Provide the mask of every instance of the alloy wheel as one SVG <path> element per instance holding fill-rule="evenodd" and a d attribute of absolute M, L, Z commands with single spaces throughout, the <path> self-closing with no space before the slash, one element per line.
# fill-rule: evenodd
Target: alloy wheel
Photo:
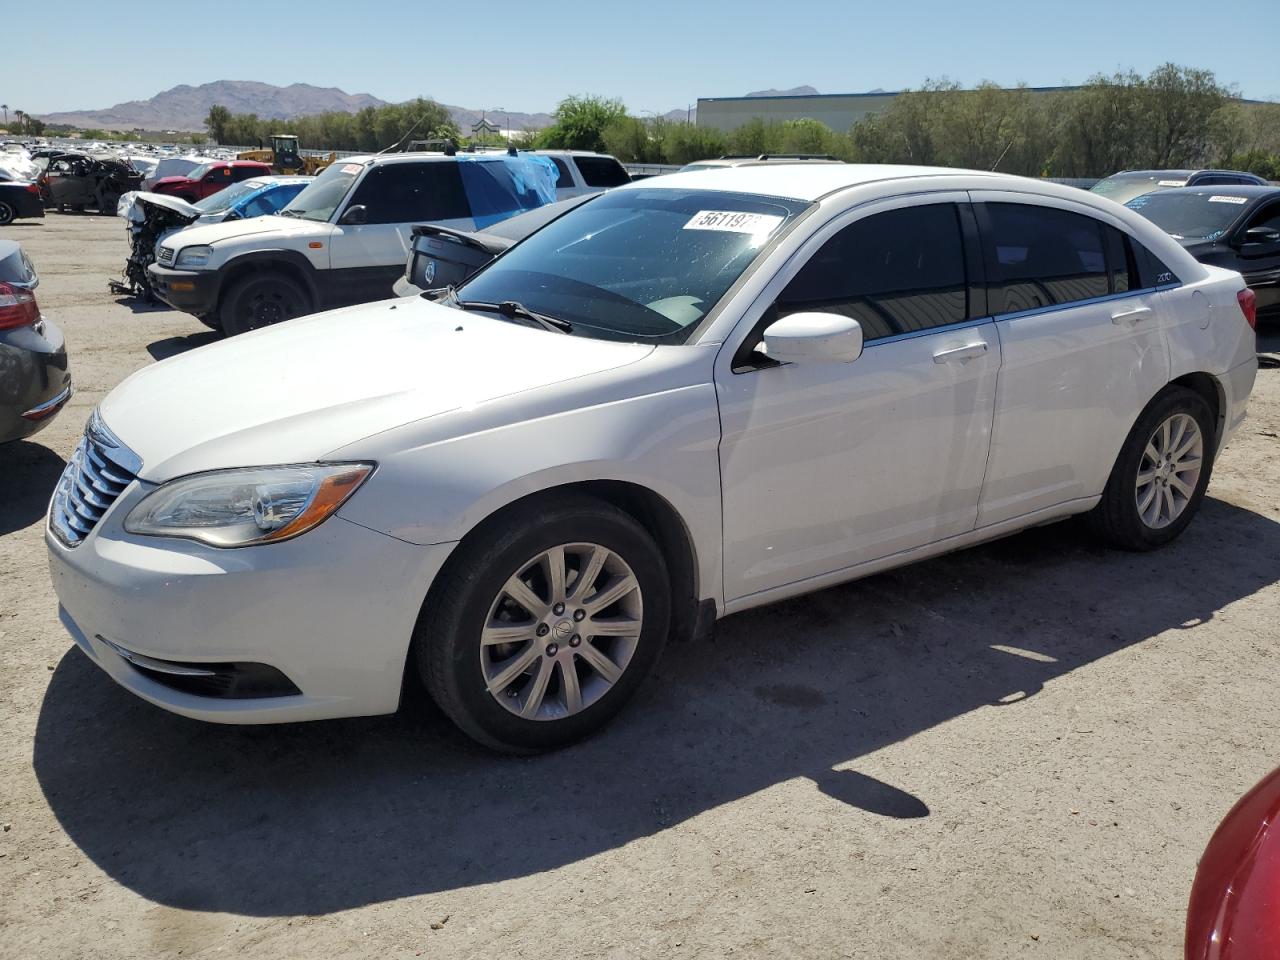
<path fill-rule="evenodd" d="M 1148 528 L 1161 529 L 1173 523 L 1185 510 L 1198 487 L 1204 454 L 1204 438 L 1198 422 L 1188 414 L 1176 413 L 1162 422 L 1149 439 L 1140 460 L 1135 485 L 1135 500 L 1139 516 Z"/>
<path fill-rule="evenodd" d="M 643 624 L 643 600 L 639 580 L 620 554 L 594 543 L 570 543 L 553 547 L 528 560 L 507 580 L 490 606 L 480 638 L 480 661 L 487 690 L 506 710 L 528 720 L 554 720 L 577 714 L 602 698 L 620 680 L 638 646 Z"/>

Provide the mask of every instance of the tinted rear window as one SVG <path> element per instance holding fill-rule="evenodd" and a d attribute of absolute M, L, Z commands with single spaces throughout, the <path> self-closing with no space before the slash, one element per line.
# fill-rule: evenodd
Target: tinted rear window
<path fill-rule="evenodd" d="M 989 203 L 984 205 L 986 223 L 983 230 L 983 243 L 993 308 L 996 313 L 1011 313 L 1074 302 L 1109 295 L 1110 285 L 1101 224 L 1090 217 L 1054 208 L 1010 203 Z"/>
<path fill-rule="evenodd" d="M 585 182 L 588 186 L 607 188 L 618 186 L 631 182 L 629 175 L 619 162 L 611 157 L 574 156 L 574 160 Z"/>

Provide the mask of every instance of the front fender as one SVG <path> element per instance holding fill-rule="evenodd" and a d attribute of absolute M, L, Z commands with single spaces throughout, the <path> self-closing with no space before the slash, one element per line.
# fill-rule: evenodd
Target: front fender
<path fill-rule="evenodd" d="M 297 251 L 285 248 L 266 248 L 251 250 L 231 256 L 217 268 L 221 279 L 219 296 L 231 281 L 246 269 L 259 269 L 275 263 L 288 265 L 302 280 L 313 304 L 320 304 L 321 300 L 316 279 L 317 266 L 305 255 Z"/>
<path fill-rule="evenodd" d="M 516 418 L 498 427 L 396 450 L 396 442 L 354 444 L 329 456 L 334 459 L 357 457 L 378 460 L 378 469 L 362 491 L 340 511 L 345 518 L 417 545 L 458 541 L 483 520 L 518 499 L 553 488 L 596 480 L 620 481 L 644 487 L 666 500 L 680 517 L 690 535 L 698 562 L 698 579 L 704 598 L 720 598 L 721 519 L 718 450 L 720 430 L 714 385 L 709 380 L 521 420 Z"/>

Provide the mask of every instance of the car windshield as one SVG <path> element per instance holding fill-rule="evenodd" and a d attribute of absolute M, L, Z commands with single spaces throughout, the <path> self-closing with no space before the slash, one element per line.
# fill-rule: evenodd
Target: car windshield
<path fill-rule="evenodd" d="M 362 163 L 339 163 L 329 166 L 308 185 L 281 211 L 281 215 L 316 221 L 328 221 L 364 168 Z"/>
<path fill-rule="evenodd" d="M 218 192 L 196 202 L 194 206 L 204 213 L 214 213 L 226 210 L 239 199 L 263 186 L 262 181 L 244 181 L 240 183 L 231 185 Z"/>
<path fill-rule="evenodd" d="M 1240 215 L 1248 201 L 1246 197 L 1232 194 L 1229 185 L 1201 191 L 1171 190 L 1146 194 L 1130 201 L 1125 205 L 1137 211 L 1177 239 L 1215 240 L 1226 232 Z"/>
<path fill-rule="evenodd" d="M 1090 191 L 1119 203 L 1124 204 L 1136 197 L 1158 190 L 1184 186 L 1191 171 L 1181 170 L 1169 170 L 1167 171 L 1140 171 L 1117 174 L 1103 179 L 1092 187 Z"/>
<path fill-rule="evenodd" d="M 756 258 L 763 247 L 810 205 L 804 201 L 721 192 L 650 188 L 614 191 L 570 212 L 529 236 L 460 288 L 459 300 L 494 303 L 513 300 L 533 311 L 569 321 L 575 334 L 630 341 L 682 342 Z"/>
<path fill-rule="evenodd" d="M 187 172 L 184 176 L 192 180 L 199 180 L 214 167 L 215 163 L 204 163 Z"/>

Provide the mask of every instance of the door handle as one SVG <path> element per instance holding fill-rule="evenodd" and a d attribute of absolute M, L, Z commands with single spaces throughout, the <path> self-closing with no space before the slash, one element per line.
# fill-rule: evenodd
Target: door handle
<path fill-rule="evenodd" d="M 1133 309 L 1112 314 L 1112 322 L 1115 324 L 1136 323 L 1148 318 L 1153 315 L 1153 310 L 1148 307 L 1139 307 Z"/>
<path fill-rule="evenodd" d="M 959 347 L 940 351 L 934 354 L 933 358 L 935 363 L 963 362 L 985 354 L 988 349 L 988 342 L 981 341 Z"/>

